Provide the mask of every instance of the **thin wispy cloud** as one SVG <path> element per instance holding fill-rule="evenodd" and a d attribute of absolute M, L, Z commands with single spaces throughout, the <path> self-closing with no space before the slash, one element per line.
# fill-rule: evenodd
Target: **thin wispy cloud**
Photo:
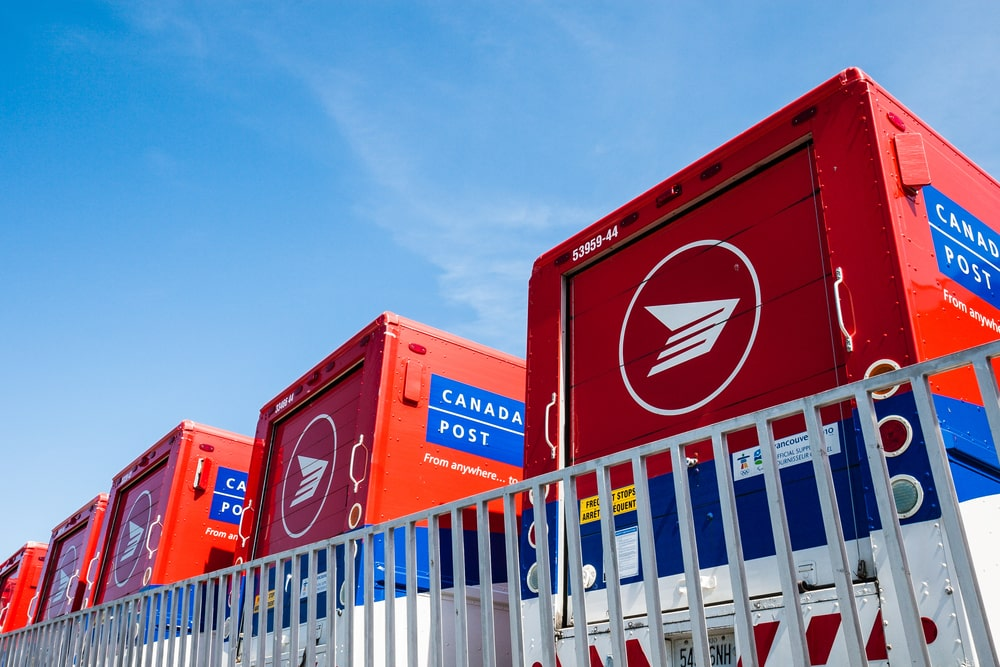
<path fill-rule="evenodd" d="M 525 201 L 521 196 L 469 182 L 459 192 L 441 186 L 431 158 L 418 152 L 406 152 L 413 138 L 399 133 L 395 126 L 377 121 L 381 116 L 376 100 L 366 99 L 355 75 L 337 72 L 312 80 L 313 86 L 334 123 L 352 147 L 374 184 L 369 200 L 356 203 L 375 223 L 384 228 L 399 247 L 419 254 L 440 270 L 437 282 L 441 299 L 468 309 L 473 315 L 471 321 L 460 324 L 463 334 L 517 353 L 523 353 L 528 278 L 533 260 L 590 215 L 564 203 Z"/>

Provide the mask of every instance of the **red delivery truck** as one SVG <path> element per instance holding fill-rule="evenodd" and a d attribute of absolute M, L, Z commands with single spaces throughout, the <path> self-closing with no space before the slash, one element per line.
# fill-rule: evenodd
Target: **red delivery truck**
<path fill-rule="evenodd" d="M 114 477 L 109 495 L 107 513 L 98 548 L 100 555 L 89 598 L 94 605 L 120 598 L 148 587 L 171 583 L 232 565 L 252 448 L 252 438 L 189 421 L 183 421 Z"/>
<path fill-rule="evenodd" d="M 371 525 L 522 479 L 524 363 L 518 358 L 386 312 L 267 403 L 261 410 L 244 514 L 242 557 L 247 558 L 265 556 L 339 535 L 363 525 Z"/>
<path fill-rule="evenodd" d="M 261 410 L 241 533 L 244 558 L 268 556 L 522 480 L 524 361 L 386 311 L 269 402 Z M 267 568 L 266 578 L 254 585 L 255 602 L 262 598 L 261 587 L 267 587 L 268 609 L 263 635 L 292 626 L 296 598 L 301 619 L 306 615 L 308 599 L 291 591 L 307 591 L 307 579 L 295 580 L 295 572 L 306 573 L 311 565 L 307 553 L 293 569 L 290 559 Z M 341 591 L 335 599 L 338 608 L 363 604 L 365 547 L 350 555 L 337 548 L 336 580 L 327 585 L 326 551 L 316 550 L 317 600 L 321 625 L 326 622 L 327 589 Z M 409 578 L 423 594 L 430 585 L 427 526 L 420 525 L 414 537 L 417 554 L 416 570 L 407 572 L 402 535 L 396 541 L 394 576 L 399 583 Z M 371 542 L 376 604 L 398 604 L 405 590 L 386 584 L 387 545 L 381 538 Z M 502 508 L 489 508 L 494 541 L 488 555 L 496 572 L 503 572 Z M 316 651 L 336 654 L 328 660 L 344 663 L 346 647 L 363 644 L 363 638 L 338 635 L 335 649 L 325 644 Z M 465 577 L 470 586 L 478 585 L 479 555 L 472 544 L 466 552 Z M 441 562 L 439 584 L 450 589 L 457 564 Z M 496 611 L 497 637 L 509 637 L 505 612 Z M 281 618 L 274 617 L 277 584 L 285 580 Z M 442 520 L 440 540 L 450 544 L 450 523 Z M 353 562 L 355 589 L 346 589 L 345 574 Z M 316 629 L 299 626 L 302 647 Z M 430 618 L 425 594 L 420 618 Z M 423 643 L 428 629 L 412 629 Z M 476 606 L 471 594 L 459 603 Z M 474 526 L 475 517 L 468 517 L 465 527 Z M 479 648 L 473 641 L 469 649 L 474 654 Z"/>
<path fill-rule="evenodd" d="M 82 609 L 90 605 L 86 597 L 89 579 L 96 571 L 98 561 L 97 544 L 100 536 L 108 500 L 107 493 L 101 493 L 62 522 L 53 529 L 39 584 L 37 606 L 32 610 L 33 622 L 40 622 Z"/>
<path fill-rule="evenodd" d="M 583 230 L 536 260 L 529 284 L 526 477 L 586 461 L 1000 338 L 1000 185 L 866 75 L 850 68 Z M 932 386 L 939 417 L 951 436 L 947 449 L 958 495 L 965 510 L 999 506 L 1000 467 L 971 371 L 945 377 Z M 940 512 L 910 394 L 906 389 L 879 396 L 880 425 L 898 511 L 908 541 L 938 545 L 934 532 Z M 879 519 L 859 455 L 860 434 L 850 403 L 825 408 L 822 419 L 851 555 L 862 580 L 877 573 Z M 804 586 L 824 586 L 832 580 L 825 544 L 804 421 L 773 423 L 793 545 Z M 751 596 L 777 591 L 774 544 L 764 491 L 763 452 L 754 431 L 728 440 Z M 687 449 L 694 510 L 700 521 L 699 548 L 703 580 L 713 582 L 705 603 L 728 601 L 725 541 L 711 443 Z M 647 483 L 656 502 L 657 566 L 664 600 L 684 597 L 671 460 L 651 459 Z M 588 622 L 607 621 L 607 605 L 596 602 L 606 579 L 594 477 L 579 480 L 579 523 L 564 530 L 580 530 L 587 578 Z M 910 562 L 932 594 L 921 593 L 925 626 L 955 629 L 947 572 L 936 552 L 925 548 L 926 562 Z M 612 480 L 616 531 L 621 540 L 634 538 L 635 508 L 632 470 L 619 470 Z M 571 626 L 572 592 L 564 588 L 566 559 L 554 525 L 548 532 L 559 617 Z M 537 602 L 534 544 L 523 543 L 526 610 Z M 641 581 L 644 559 L 622 542 L 622 584 Z M 950 636 L 934 643 L 935 665 L 959 659 Z M 550 489 L 551 508 L 558 505 L 555 489 Z"/>
<path fill-rule="evenodd" d="M 0 633 L 16 630 L 30 624 L 29 611 L 36 594 L 38 583 L 47 549 L 47 545 L 35 542 L 29 542 L 0 564 Z"/>

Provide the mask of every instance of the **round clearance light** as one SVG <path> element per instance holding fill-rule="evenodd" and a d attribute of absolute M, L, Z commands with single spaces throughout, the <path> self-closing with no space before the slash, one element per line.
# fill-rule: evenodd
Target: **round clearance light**
<path fill-rule="evenodd" d="M 348 519 L 348 524 L 351 529 L 357 528 L 361 520 L 363 509 L 360 503 L 355 503 L 351 508 Z"/>
<path fill-rule="evenodd" d="M 900 519 L 905 519 L 914 515 L 922 505 L 924 493 L 920 483 L 913 477 L 909 475 L 897 475 L 890 480 L 896 510 Z"/>
<path fill-rule="evenodd" d="M 532 548 L 536 548 L 535 525 L 533 521 L 529 526 L 527 533 L 527 539 L 528 543 Z"/>
<path fill-rule="evenodd" d="M 590 564 L 585 564 L 582 569 L 582 580 L 584 589 L 591 589 L 597 580 L 597 572 L 595 567 Z"/>
<path fill-rule="evenodd" d="M 878 421 L 878 428 L 885 456 L 897 456 L 907 450 L 913 438 L 913 428 L 908 420 L 898 415 L 890 415 Z"/>
<path fill-rule="evenodd" d="M 538 578 L 537 563 L 533 563 L 529 568 L 526 578 L 526 585 L 530 591 L 537 594 L 539 590 Z"/>
<path fill-rule="evenodd" d="M 865 379 L 892 372 L 900 369 L 900 365 L 892 359 L 882 359 L 873 363 L 866 371 L 864 375 Z M 872 392 L 872 397 L 877 400 L 886 399 L 893 395 L 899 389 L 899 385 L 888 387 Z"/>

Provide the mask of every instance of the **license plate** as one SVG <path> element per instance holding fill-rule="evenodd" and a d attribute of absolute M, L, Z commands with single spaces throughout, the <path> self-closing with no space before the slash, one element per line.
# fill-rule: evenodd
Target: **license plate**
<path fill-rule="evenodd" d="M 738 659 L 733 633 L 718 633 L 709 635 L 709 647 L 710 665 L 716 667 L 736 667 Z M 677 667 L 694 667 L 698 666 L 693 640 L 689 638 L 671 639 L 672 651 L 672 666 Z"/>

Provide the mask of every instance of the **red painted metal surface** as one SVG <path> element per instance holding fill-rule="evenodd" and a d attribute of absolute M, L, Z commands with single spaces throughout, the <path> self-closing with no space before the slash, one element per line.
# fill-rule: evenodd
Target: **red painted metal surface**
<path fill-rule="evenodd" d="M 102 493 L 75 512 L 52 530 L 49 547 L 42 571 L 38 593 L 38 603 L 33 615 L 34 622 L 45 621 L 90 606 L 87 598 L 88 580 L 97 569 L 97 546 L 107 506 L 108 494 Z"/>
<path fill-rule="evenodd" d="M 394 518 L 521 479 L 523 455 L 524 360 L 385 312 L 263 407 L 260 414 L 243 522 L 241 558 L 260 557 L 341 534 L 354 528 Z"/>
<path fill-rule="evenodd" d="M 29 623 L 29 619 L 48 545 L 34 542 L 29 542 L 0 564 L 0 632 L 9 632 L 23 627 Z"/>
<path fill-rule="evenodd" d="M 126 467 L 114 478 L 109 496 L 105 525 L 98 546 L 101 556 L 88 597 L 94 605 L 114 600 L 151 586 L 167 584 L 233 565 L 238 538 L 238 527 L 252 448 L 252 438 L 185 420 Z"/>

